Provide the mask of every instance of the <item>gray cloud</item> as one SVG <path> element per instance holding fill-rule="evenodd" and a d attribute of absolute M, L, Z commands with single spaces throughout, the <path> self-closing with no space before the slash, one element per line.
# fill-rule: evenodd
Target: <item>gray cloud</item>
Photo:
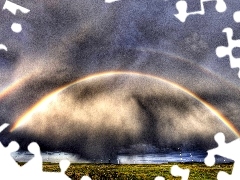
<path fill-rule="evenodd" d="M 218 108 L 239 128 L 239 81 L 236 71 L 231 69 L 227 58 L 220 59 L 215 56 L 215 48 L 220 45 L 227 45 L 226 36 L 220 31 L 227 26 L 234 28 L 234 37 L 239 38 L 238 24 L 233 22 L 232 13 L 239 9 L 239 1 L 227 2 L 228 8 L 226 12 L 222 14 L 216 12 L 214 8 L 215 2 L 206 3 L 206 14 L 202 16 L 189 16 L 186 23 L 182 23 L 173 16 L 177 13 L 175 6 L 176 1 L 148 1 L 124 0 L 110 4 L 106 4 L 102 1 L 84 1 L 80 0 L 72 2 L 64 0 L 54 0 L 26 1 L 15 0 L 11 2 L 17 3 L 31 10 L 27 15 L 19 13 L 15 16 L 6 11 L 1 11 L 0 29 L 1 33 L 0 42 L 8 45 L 9 51 L 0 53 L 0 89 L 3 89 L 16 80 L 27 77 L 28 79 L 5 97 L 0 99 L 1 117 L 0 122 L 13 122 L 23 113 L 47 94 L 53 90 L 86 75 L 111 70 L 134 71 L 160 76 L 178 83 L 194 92 Z M 39 122 L 42 126 L 37 126 L 42 132 L 46 131 L 46 119 L 59 119 L 54 126 L 58 130 L 59 124 L 64 124 L 63 129 L 56 134 L 57 130 L 49 129 L 48 133 L 39 134 L 43 148 L 66 148 L 71 151 L 77 152 L 88 158 L 97 156 L 94 152 L 94 139 L 99 138 L 99 143 L 95 144 L 104 157 L 112 151 L 108 146 L 110 141 L 113 147 L 118 148 L 118 144 L 129 146 L 133 143 L 149 141 L 159 145 L 168 141 L 159 142 L 161 134 L 165 139 L 169 127 L 171 131 L 168 138 L 177 146 L 180 139 L 189 138 L 200 147 L 204 147 L 204 135 L 211 137 L 214 133 L 208 128 L 214 126 L 211 114 L 205 114 L 206 109 L 201 105 L 182 95 L 155 90 L 155 85 L 144 81 L 145 86 L 139 86 L 140 80 L 137 84 L 127 79 L 117 80 L 117 82 L 113 81 L 111 87 L 108 80 L 106 83 L 101 81 L 81 87 L 77 86 L 70 89 L 74 92 L 66 92 L 59 100 L 60 107 L 53 103 L 51 113 L 39 114 L 32 123 Z M 96 133 L 89 135 L 88 127 L 83 120 L 81 132 L 71 122 L 66 122 L 66 119 L 78 119 L 80 112 L 87 120 L 92 121 L 92 128 Z M 15 35 L 9 28 L 14 20 L 23 24 L 23 32 Z M 21 140 L 23 146 L 33 138 L 23 132 L 19 132 L 15 135 Z M 42 138 L 49 134 L 60 137 L 61 141 L 53 146 L 53 141 L 47 142 Z M 122 124 L 122 119 L 131 119 L 134 123 L 126 121 L 125 129 L 120 132 L 116 131 Z M 188 1 L 191 10 L 197 10 L 199 6 L 195 1 Z M 202 118 L 202 113 L 206 116 L 203 121 L 206 126 L 201 130 L 201 124 L 194 119 Z M 109 119 L 111 128 L 104 124 L 105 119 Z M 111 108 L 103 111 L 102 107 L 105 103 Z M 72 145 L 66 139 L 73 134 L 77 135 L 71 138 Z M 149 134 L 145 137 L 138 134 L 139 128 L 143 134 Z M 147 132 L 155 126 L 153 134 Z M 71 127 L 73 132 L 68 132 L 66 129 Z M 93 113 L 92 108 L 103 113 L 97 112 Z M 79 147 L 78 142 L 82 142 L 83 147 Z M 100 127 L 99 122 L 104 123 Z M 219 123 L 219 129 L 223 128 Z"/>
<path fill-rule="evenodd" d="M 116 157 L 117 153 L 124 147 L 128 148 L 137 144 L 151 144 L 159 148 L 172 148 L 181 146 L 187 149 L 192 149 L 197 148 L 202 150 L 213 146 L 213 141 L 208 142 L 211 136 L 220 131 L 225 133 L 229 139 L 233 139 L 235 135 L 204 106 L 195 99 L 170 85 L 143 76 L 139 77 L 129 76 L 123 75 L 123 76 L 103 78 L 97 78 L 83 82 L 68 88 L 47 104 L 39 106 L 31 117 L 26 119 L 25 123 L 12 133 L 16 136 L 20 135 L 31 136 L 31 139 L 35 139 L 48 145 L 45 150 L 60 148 L 78 154 L 83 158 L 90 159 L 111 158 Z M 210 143 L 196 147 L 193 143 L 202 141 Z"/>

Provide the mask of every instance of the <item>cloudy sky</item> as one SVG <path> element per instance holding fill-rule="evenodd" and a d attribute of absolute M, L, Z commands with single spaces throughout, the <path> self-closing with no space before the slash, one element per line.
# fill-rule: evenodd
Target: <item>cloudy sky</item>
<path fill-rule="evenodd" d="M 89 159 L 113 156 L 123 148 L 127 148 L 140 144 L 150 144 L 158 149 L 179 147 L 206 149 L 210 147 L 215 147 L 213 135 L 222 130 L 230 140 L 234 139 L 240 127 L 239 117 L 240 113 L 239 106 L 240 80 L 237 75 L 238 68 L 231 70 L 228 57 L 220 58 L 216 56 L 215 50 L 219 45 L 227 46 L 226 34 L 221 31 L 227 27 L 232 27 L 234 34 L 233 39 L 240 39 L 239 24 L 233 21 L 233 13 L 240 9 L 240 4 L 238 0 L 227 2 L 227 10 L 223 13 L 217 12 L 215 8 L 216 0 L 205 3 L 205 15 L 194 15 L 187 18 L 185 23 L 180 22 L 174 15 L 178 13 L 175 5 L 178 0 L 123 0 L 109 4 L 101 0 L 77 0 L 73 1 L 61 0 L 11 0 L 13 2 L 31 10 L 28 14 L 23 14 L 19 10 L 15 16 L 6 10 L 0 12 L 1 33 L 0 42 L 8 47 L 8 52 L 0 50 L 0 123 L 11 123 L 10 128 L 3 132 L 2 142 L 6 144 L 13 139 L 18 141 L 23 149 L 30 141 L 38 141 L 43 150 L 63 150 L 78 154 L 83 158 Z M 198 1 L 188 0 L 189 11 L 198 11 L 201 5 Z M 10 30 L 13 22 L 21 23 L 23 28 L 22 33 L 15 33 Z M 236 58 L 240 56 L 240 50 L 235 48 L 233 53 Z M 226 124 L 226 120 L 235 126 L 235 131 Z M 0 7 L 4 6 L 4 1 L 0 1 Z M 24 123 L 16 125 L 20 121 Z"/>

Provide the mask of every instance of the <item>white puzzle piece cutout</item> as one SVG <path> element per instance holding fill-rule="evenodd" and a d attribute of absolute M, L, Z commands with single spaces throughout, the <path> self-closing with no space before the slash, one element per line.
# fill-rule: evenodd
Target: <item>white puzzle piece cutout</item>
<path fill-rule="evenodd" d="M 88 176 L 84 176 L 80 179 L 83 180 L 90 180 L 92 179 Z"/>
<path fill-rule="evenodd" d="M 233 49 L 237 47 L 240 48 L 240 39 L 236 40 L 233 40 L 233 31 L 232 29 L 228 27 L 223 30 L 224 34 L 225 32 L 227 37 L 228 43 L 228 47 L 222 46 L 217 47 L 216 50 L 216 55 L 220 58 L 227 56 L 229 56 L 230 63 L 230 67 L 233 68 L 240 68 L 240 58 L 235 58 L 232 53 Z M 240 79 L 240 72 L 239 70 L 238 76 Z"/>
<path fill-rule="evenodd" d="M 153 179 L 155 180 L 165 180 L 165 178 L 160 176 L 158 176 Z"/>
<path fill-rule="evenodd" d="M 21 166 L 15 161 L 11 155 L 12 152 L 16 152 L 19 148 L 19 144 L 17 142 L 13 141 L 12 140 L 7 147 L 4 147 L 0 141 L 0 145 L 0 179 L 17 180 L 15 179 L 28 180 L 36 179 L 43 180 L 70 180 L 70 179 L 65 173 L 65 172 L 68 168 L 70 164 L 71 163 L 67 160 L 62 160 L 60 163 L 60 168 L 61 172 L 43 172 L 43 166 L 42 164 L 43 162 L 39 145 L 35 142 L 30 143 L 28 147 L 29 152 L 33 154 L 34 156 L 32 159 L 22 166 Z M 9 126 L 9 124 L 3 124 L 0 128 L 0 132 L 2 132 L 5 128 Z"/>
<path fill-rule="evenodd" d="M 171 168 L 171 174 L 176 177 L 181 177 L 181 180 L 188 180 L 190 172 L 190 170 L 188 169 L 183 169 L 181 168 L 177 165 L 173 165 Z"/>
<path fill-rule="evenodd" d="M 205 14 L 204 2 L 215 1 L 216 1 L 216 5 L 215 7 L 217 11 L 221 13 L 225 11 L 226 11 L 227 7 L 225 2 L 223 1 L 225 0 L 200 0 L 201 7 L 200 11 L 191 12 L 187 12 L 188 8 L 188 5 L 186 1 L 185 0 L 181 0 L 176 3 L 176 9 L 178 10 L 178 14 L 175 14 L 175 17 L 178 18 L 181 22 L 185 22 L 188 16 L 192 15 L 196 15 L 197 14 L 201 15 Z"/>
<path fill-rule="evenodd" d="M 3 7 L 3 10 L 7 9 L 8 10 L 13 14 L 16 15 L 17 11 L 18 10 L 25 14 L 29 13 L 30 11 L 30 10 L 26 8 L 11 2 L 7 0 L 6 1 Z"/>
<path fill-rule="evenodd" d="M 240 11 L 238 11 L 234 13 L 233 16 L 235 22 L 240 23 Z"/>
<path fill-rule="evenodd" d="M 18 10 L 23 13 L 26 14 L 30 12 L 30 10 L 26 8 L 11 2 L 7 0 L 6 0 L 2 10 L 6 10 L 10 11 L 13 15 L 17 15 L 16 14 Z M 18 23 L 14 22 L 11 26 L 11 30 L 16 33 L 20 33 L 22 30 L 22 25 Z M 5 44 L 0 44 L 0 50 L 3 50 L 8 51 L 8 49 Z"/>
<path fill-rule="evenodd" d="M 231 142 L 227 143 L 225 143 L 225 135 L 222 133 L 217 133 L 214 137 L 214 138 L 218 145 L 218 147 L 207 151 L 208 154 L 204 161 L 207 166 L 213 166 L 215 163 L 215 155 L 218 155 L 229 159 L 234 161 L 232 172 L 232 174 L 231 175 L 223 171 L 220 171 L 217 176 L 217 179 L 220 180 L 238 180 L 240 177 L 240 155 L 239 157 L 240 149 L 240 140 L 239 138 Z"/>

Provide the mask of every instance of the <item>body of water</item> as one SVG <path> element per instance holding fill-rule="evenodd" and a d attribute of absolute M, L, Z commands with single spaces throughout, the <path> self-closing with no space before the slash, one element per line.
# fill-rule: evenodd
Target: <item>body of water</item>
<path fill-rule="evenodd" d="M 200 151 L 196 151 L 194 152 L 177 152 L 152 154 L 132 155 L 118 155 L 117 160 L 107 159 L 88 161 L 81 159 L 79 159 L 76 155 L 68 153 L 62 152 L 45 152 L 41 154 L 43 159 L 43 162 L 47 162 L 58 163 L 62 160 L 66 159 L 73 163 L 106 163 L 129 164 L 159 164 L 173 162 L 204 162 L 204 159 L 207 155 L 208 154 Z M 26 162 L 33 158 L 35 156 L 27 152 L 16 152 L 11 154 L 16 161 L 22 162 Z M 216 156 L 216 163 L 224 163 L 233 162 L 225 158 L 218 156 Z"/>

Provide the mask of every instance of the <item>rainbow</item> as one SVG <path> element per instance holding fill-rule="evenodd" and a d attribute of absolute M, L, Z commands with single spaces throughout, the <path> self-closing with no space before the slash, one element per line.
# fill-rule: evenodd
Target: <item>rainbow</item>
<path fill-rule="evenodd" d="M 91 75 L 81 78 L 73 82 L 63 86 L 57 89 L 45 96 L 35 104 L 31 107 L 15 121 L 10 130 L 10 132 L 12 132 L 25 123 L 31 119 L 32 115 L 40 109 L 47 105 L 49 103 L 55 98 L 56 98 L 59 93 L 71 86 L 79 83 L 85 81 L 90 80 L 101 77 L 104 77 L 116 75 L 126 75 L 143 76 L 155 79 L 170 85 L 182 91 L 195 99 L 201 103 L 213 114 L 220 120 L 238 137 L 240 137 L 240 133 L 236 127 L 231 123 L 229 119 L 228 119 L 216 108 L 212 105 L 201 98 L 189 90 L 182 86 L 176 83 L 160 77 L 152 75 L 140 73 L 138 72 L 115 71 L 111 71 L 109 72 L 104 72 Z"/>
<path fill-rule="evenodd" d="M 169 57 L 182 62 L 187 63 L 193 66 L 197 69 L 204 73 L 205 73 L 211 76 L 212 77 L 217 78 L 217 79 L 222 81 L 226 83 L 230 86 L 239 90 L 240 90 L 240 88 L 236 85 L 234 84 L 230 81 L 225 78 L 219 76 L 218 74 L 214 73 L 213 72 L 202 65 L 195 63 L 195 62 L 184 57 L 184 58 L 178 55 L 171 52 L 171 53 L 163 51 L 162 51 L 159 49 L 150 48 L 142 47 L 138 47 L 140 48 L 136 48 L 135 50 L 143 52 L 155 53 L 163 55 L 167 57 Z"/>
<path fill-rule="evenodd" d="M 30 79 L 31 75 L 26 75 L 28 76 L 25 76 L 15 81 L 5 88 L 0 92 L 0 100 L 2 99 L 13 92 L 14 91 L 16 90 L 26 82 Z"/>

